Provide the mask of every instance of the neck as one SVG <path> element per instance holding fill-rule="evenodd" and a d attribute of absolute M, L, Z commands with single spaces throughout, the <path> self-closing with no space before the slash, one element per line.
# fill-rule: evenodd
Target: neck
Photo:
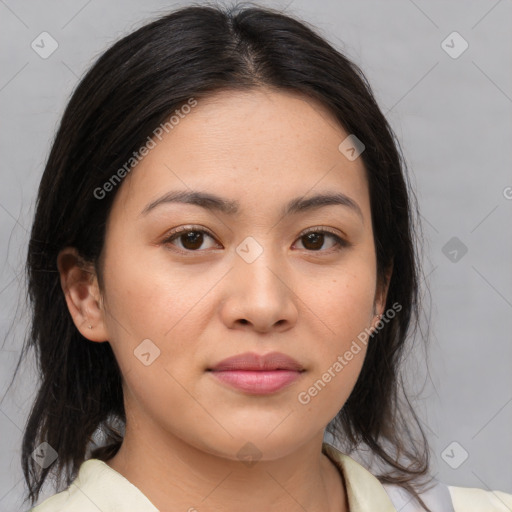
<path fill-rule="evenodd" d="M 333 462 L 322 452 L 323 432 L 288 455 L 274 460 L 260 460 L 250 463 L 246 461 L 233 460 L 209 453 L 194 447 L 166 431 L 165 435 L 152 429 L 149 423 L 139 424 L 136 432 L 128 422 L 124 440 L 119 452 L 106 463 L 134 485 L 161 511 L 180 510 L 194 512 L 198 510 L 221 510 L 225 512 L 237 512 L 241 509 L 247 512 L 282 512 L 348 512 L 348 503 L 342 477 Z"/>

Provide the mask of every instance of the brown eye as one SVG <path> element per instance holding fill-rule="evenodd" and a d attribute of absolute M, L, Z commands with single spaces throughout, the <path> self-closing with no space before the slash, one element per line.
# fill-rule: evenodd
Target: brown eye
<path fill-rule="evenodd" d="M 185 234 L 180 235 L 179 238 L 183 245 L 185 249 L 192 250 L 199 249 L 203 242 L 203 234 L 199 232 L 194 231 L 190 231 Z"/>
<path fill-rule="evenodd" d="M 298 239 L 304 240 L 303 245 L 305 249 L 317 252 L 326 252 L 333 247 L 340 249 L 349 245 L 346 241 L 337 235 L 329 231 L 323 230 L 317 230 L 315 231 L 311 231 L 307 233 L 302 234 Z M 325 251 L 320 251 L 325 242 L 325 238 L 331 238 L 334 242 L 333 246 Z"/>
<path fill-rule="evenodd" d="M 301 237 L 307 241 L 303 244 L 307 249 L 314 250 L 320 250 L 324 243 L 325 234 L 321 233 L 315 232 L 317 233 L 310 233 Z"/>
<path fill-rule="evenodd" d="M 165 239 L 162 243 L 173 245 L 183 252 L 201 252 L 201 248 L 205 242 L 205 237 L 215 241 L 213 236 L 208 231 L 190 226 L 186 226 L 172 232 L 170 236 Z M 310 231 L 302 234 L 298 239 L 301 240 L 305 250 L 313 252 L 328 252 L 350 246 L 351 244 L 336 234 L 324 228 L 325 229 Z M 327 238 L 334 242 L 327 249 L 322 250 Z M 180 242 L 180 246 L 175 243 L 176 239 Z"/>
<path fill-rule="evenodd" d="M 174 240 L 179 240 L 182 245 L 177 247 L 185 251 L 196 252 L 199 250 L 204 243 L 205 239 L 205 235 L 213 240 L 213 238 L 207 231 L 200 229 L 194 229 L 189 227 L 185 227 L 175 232 L 163 241 L 164 244 L 173 244 Z"/>

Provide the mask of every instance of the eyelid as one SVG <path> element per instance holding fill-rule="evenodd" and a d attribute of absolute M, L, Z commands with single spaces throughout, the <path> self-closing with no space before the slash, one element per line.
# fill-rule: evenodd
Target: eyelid
<path fill-rule="evenodd" d="M 167 232 L 164 236 L 167 238 L 178 233 L 196 230 L 199 231 L 203 231 L 213 238 L 216 238 L 211 231 L 204 227 L 199 225 L 186 225 L 174 229 Z M 327 231 L 327 232 L 340 237 L 346 237 L 346 235 L 330 227 L 321 225 L 311 228 L 306 228 L 296 237 L 299 238 L 313 232 Z"/>
<path fill-rule="evenodd" d="M 184 232 L 194 231 L 205 232 L 214 239 L 215 237 L 211 231 L 204 227 L 199 225 L 184 225 L 186 226 L 181 226 L 177 228 L 175 228 L 169 231 L 164 235 L 166 240 L 167 239 L 179 233 Z"/>
<path fill-rule="evenodd" d="M 324 231 L 334 235 L 340 238 L 346 238 L 346 237 L 343 233 L 336 230 L 327 226 L 323 226 L 319 225 L 321 226 L 316 226 L 312 228 L 307 228 L 300 233 L 297 238 L 300 238 L 310 233 L 312 233 Z"/>

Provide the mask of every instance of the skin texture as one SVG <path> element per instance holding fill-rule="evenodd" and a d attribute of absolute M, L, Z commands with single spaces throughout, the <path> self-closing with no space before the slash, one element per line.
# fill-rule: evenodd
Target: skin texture
<path fill-rule="evenodd" d="M 375 326 L 384 309 L 386 290 L 378 290 L 368 188 L 362 159 L 348 160 L 337 147 L 348 135 L 320 103 L 293 93 L 264 89 L 247 92 L 224 91 L 201 100 L 122 181 L 109 216 L 102 260 L 105 288 L 101 291 L 92 267 L 82 269 L 72 247 L 61 252 L 58 262 L 62 286 L 75 325 L 90 342 L 110 342 L 122 372 L 127 423 L 125 440 L 117 455 L 106 463 L 136 485 L 160 510 L 244 511 L 344 511 L 349 509 L 341 475 L 321 450 L 325 427 L 346 402 L 358 378 L 366 351 L 365 346 L 307 405 L 299 402 L 297 395 L 314 384 L 348 349 L 360 333 Z M 249 351 L 264 354 L 278 350 L 298 360 L 305 369 L 299 379 L 283 390 L 268 395 L 249 395 L 217 381 L 207 369 L 225 358 Z M 235 216 L 189 204 L 165 203 L 142 215 L 144 207 L 170 190 L 209 192 L 240 203 L 240 213 Z M 283 217 L 281 210 L 288 201 L 327 192 L 345 193 L 359 205 L 363 218 L 347 206 L 331 205 Z M 193 243 L 183 235 L 165 243 L 171 229 L 191 225 L 212 233 Z M 264 251 L 250 264 L 235 250 L 247 237 L 251 236 Z M 161 352 L 147 367 L 133 353 L 146 338 Z M 351 245 L 338 248 L 329 233 L 309 241 L 302 232 L 328 227 Z M 249 441 L 260 457 L 252 466 L 241 461 L 237 453 Z"/>

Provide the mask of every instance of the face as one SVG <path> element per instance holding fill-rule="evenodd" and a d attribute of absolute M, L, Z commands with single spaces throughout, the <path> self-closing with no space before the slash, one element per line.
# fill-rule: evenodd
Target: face
<path fill-rule="evenodd" d="M 367 349 L 357 336 L 377 323 L 376 313 L 383 313 L 384 296 L 378 288 L 368 188 L 362 159 L 349 160 L 337 147 L 348 135 L 319 103 L 292 93 L 259 90 L 248 92 L 223 92 L 201 101 L 171 129 L 124 179 L 116 196 L 108 221 L 103 257 L 104 281 L 97 317 L 77 324 L 86 338 L 110 343 L 123 375 L 126 412 L 161 435 L 171 437 L 208 453 L 235 460 L 240 449 L 249 442 L 260 451 L 262 459 L 271 460 L 288 454 L 319 434 L 342 407 L 357 381 Z M 276 377 L 278 370 L 267 374 L 266 384 L 286 381 L 281 387 L 258 388 L 246 373 L 246 389 L 231 385 L 209 370 L 226 358 L 250 352 L 262 355 L 280 352 L 299 362 L 302 372 L 285 372 L 290 381 Z M 197 204 L 158 200 L 170 193 L 195 191 L 232 203 L 230 208 L 214 208 L 211 200 Z M 307 201 L 321 194 L 345 196 L 345 201 L 320 205 Z M 284 212 L 292 201 L 302 201 L 306 207 Z M 91 331 L 85 323 L 95 323 Z"/>

